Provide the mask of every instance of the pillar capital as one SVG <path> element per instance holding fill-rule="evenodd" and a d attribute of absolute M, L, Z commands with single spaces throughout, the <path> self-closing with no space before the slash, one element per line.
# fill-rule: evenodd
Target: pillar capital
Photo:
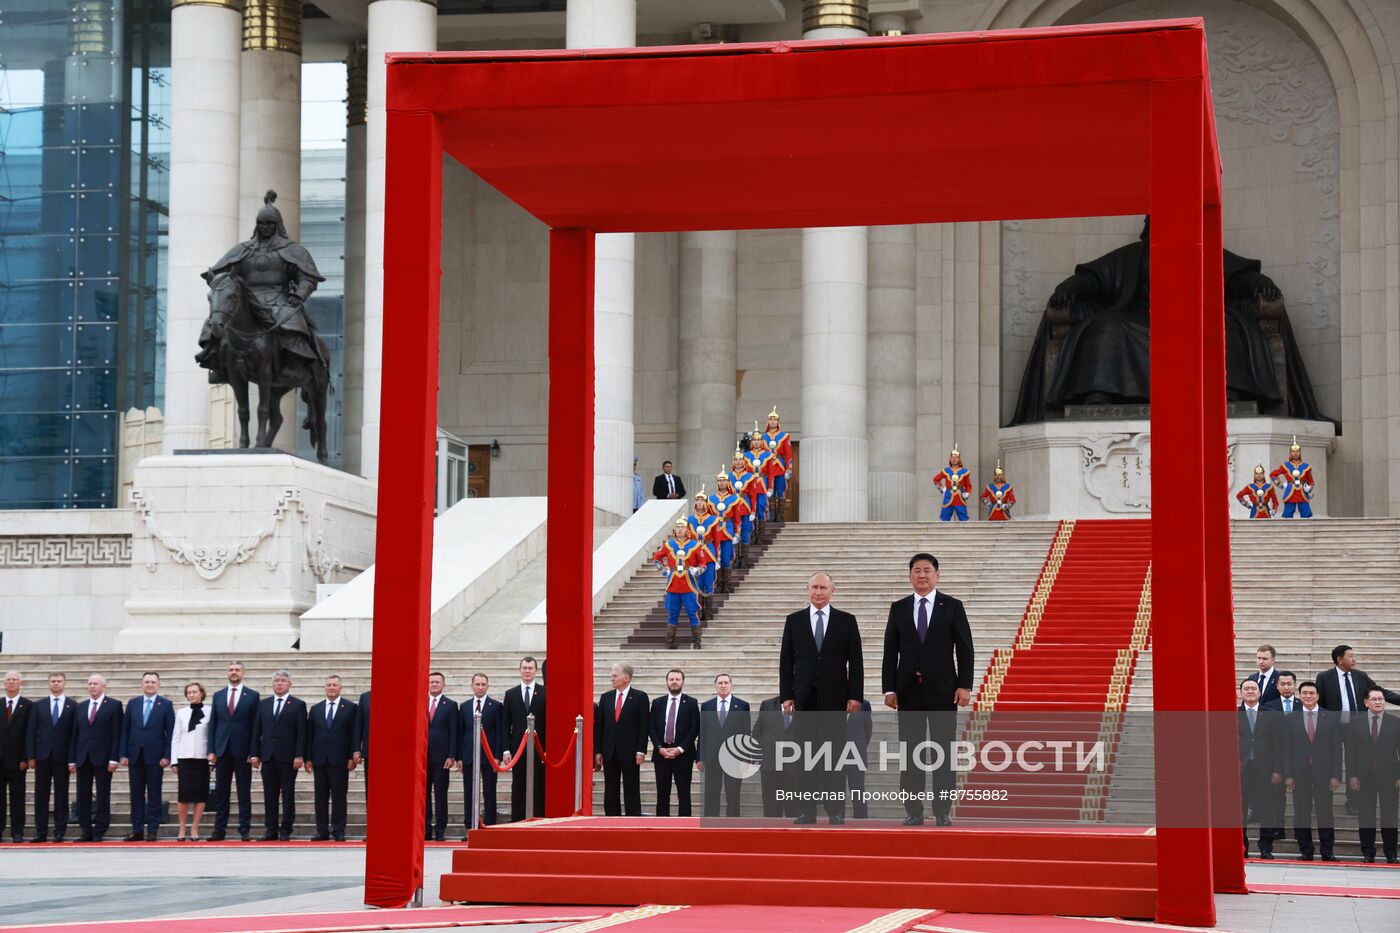
<path fill-rule="evenodd" d="M 300 0 L 245 0 L 243 7 L 243 51 L 278 51 L 287 52 L 300 56 L 302 52 L 302 13 Z"/>

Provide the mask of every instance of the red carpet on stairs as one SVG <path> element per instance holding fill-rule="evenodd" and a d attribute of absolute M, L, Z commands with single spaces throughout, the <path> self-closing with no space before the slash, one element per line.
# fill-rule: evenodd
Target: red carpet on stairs
<path fill-rule="evenodd" d="M 1027 739 L 1081 743 L 1105 742 L 1110 769 L 1138 653 L 1147 646 L 1150 628 L 1151 524 L 1146 520 L 1083 520 L 1062 522 L 1011 649 L 995 652 L 975 704 L 966 737 L 981 744 L 1000 740 L 1013 745 Z M 964 789 L 1007 789 L 1008 800 L 963 801 L 955 813 L 963 819 L 1095 821 L 1102 817 L 1110 772 L 1104 775 L 1057 769 L 988 771 L 980 766 L 963 777 Z M 1055 753 L 1049 750 L 1027 759 L 1039 764 L 1053 759 Z"/>

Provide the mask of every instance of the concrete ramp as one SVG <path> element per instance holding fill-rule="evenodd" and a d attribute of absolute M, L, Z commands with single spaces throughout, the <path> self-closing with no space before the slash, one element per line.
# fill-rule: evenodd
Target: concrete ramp
<path fill-rule="evenodd" d="M 434 521 L 433 578 L 431 597 L 433 640 L 454 628 L 509 582 L 526 564 L 544 552 L 546 537 L 546 499 L 542 497 L 464 499 Z M 371 651 L 374 578 L 373 566 L 301 616 L 301 650 L 306 651 Z"/>

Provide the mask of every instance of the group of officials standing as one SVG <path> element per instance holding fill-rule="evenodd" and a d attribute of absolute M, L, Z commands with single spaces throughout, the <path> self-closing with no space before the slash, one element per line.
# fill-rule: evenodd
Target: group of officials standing
<path fill-rule="evenodd" d="M 1400 695 L 1381 687 L 1356 666 L 1354 648 L 1343 643 L 1332 650 L 1333 667 L 1299 683 L 1295 673 L 1277 668 L 1275 648 L 1265 644 L 1256 651 L 1257 672 L 1240 681 L 1237 720 L 1245 850 L 1249 850 L 1249 823 L 1259 822 L 1258 849 L 1260 858 L 1273 859 L 1273 844 L 1284 835 L 1285 795 L 1293 794 L 1294 834 L 1302 861 L 1314 858 L 1312 826 L 1316 821 L 1322 861 L 1335 861 L 1334 795 L 1344 788 L 1347 812 L 1357 816 L 1359 841 L 1364 863 L 1376 861 L 1376 829 L 1380 829 L 1383 855 L 1389 864 L 1400 863 L 1396 816 L 1400 806 L 1400 718 L 1385 713 L 1385 703 L 1400 703 Z"/>
<path fill-rule="evenodd" d="M 649 746 L 657 783 L 657 815 L 669 815 L 672 785 L 679 794 L 678 815 L 689 816 L 692 766 L 705 773 L 704 815 L 718 816 L 723 795 L 727 816 L 738 816 L 740 778 L 723 770 L 719 751 L 731 737 L 749 733 L 761 749 L 764 816 L 794 815 L 796 824 L 814 824 L 819 803 L 832 824 L 844 824 L 849 789 L 863 789 L 863 767 L 838 767 L 841 749 L 852 742 L 864 759 L 872 730 L 870 704 L 864 697 L 863 650 L 856 617 L 832 605 L 836 587 L 830 573 L 816 572 L 807 580 L 808 605 L 786 617 L 780 647 L 778 696 L 762 701 L 756 717 L 747 702 L 733 695 L 730 674 L 715 676 L 715 695 L 701 704 L 684 693 L 685 674 L 677 668 L 667 673 L 667 695 L 653 699 L 631 686 L 632 668 L 623 662 L 612 666 L 612 689 L 601 694 L 594 712 L 594 768 L 603 772 L 605 815 L 641 815 L 640 772 Z M 885 706 L 899 711 L 899 738 L 906 749 L 930 741 L 947 750 L 954 738 L 957 709 L 970 703 L 974 661 L 973 638 L 962 602 L 938 590 L 939 563 L 931 553 L 913 555 L 908 568 L 912 593 L 892 603 L 883 636 L 882 685 Z M 926 800 L 939 826 L 950 825 L 951 756 L 944 754 L 929 772 L 906 764 L 901 775 L 907 826 L 923 825 Z M 796 743 L 805 758 L 779 769 L 775 760 L 779 741 Z M 806 767 L 805 754 L 828 748 L 827 767 Z M 855 795 L 855 816 L 864 817 L 864 805 Z"/>

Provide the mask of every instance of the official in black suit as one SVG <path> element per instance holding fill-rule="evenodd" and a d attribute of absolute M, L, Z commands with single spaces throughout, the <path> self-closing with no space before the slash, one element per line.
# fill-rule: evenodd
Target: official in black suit
<path fill-rule="evenodd" d="M 837 764 L 844 742 L 844 717 L 836 714 L 859 711 L 863 693 L 863 661 L 861 640 L 856 617 L 830 605 L 835 583 L 829 574 L 817 571 L 808 580 L 809 605 L 786 617 L 780 648 L 779 691 L 785 713 L 796 713 L 793 739 L 801 745 L 804 760 L 809 749 L 815 756 L 823 747 L 831 749 L 830 768 L 816 765 L 808 772 L 796 775 L 793 788 L 805 794 L 796 823 L 815 823 L 817 802 L 822 802 L 832 824 L 844 824 L 843 779 Z M 802 762 L 789 762 L 784 767 L 799 768 Z"/>
<path fill-rule="evenodd" d="M 460 712 L 456 702 L 444 695 L 445 677 L 439 672 L 432 672 L 428 679 L 428 728 L 425 806 L 425 840 L 444 841 L 448 819 L 448 793 L 452 768 L 456 765 L 459 743 L 458 731 Z"/>
<path fill-rule="evenodd" d="M 720 673 L 714 679 L 716 695 L 700 705 L 701 719 L 700 737 L 697 746 L 697 764 L 704 775 L 704 801 L 702 813 L 706 817 L 719 817 L 721 792 L 725 801 L 725 816 L 735 818 L 741 815 L 742 778 L 726 773 L 721 766 L 719 756 L 720 749 L 732 736 L 749 734 L 753 726 L 749 704 L 741 698 L 732 694 L 732 677 L 727 673 Z"/>
<path fill-rule="evenodd" d="M 313 775 L 316 833 L 312 841 L 345 840 L 349 775 L 357 766 L 358 710 L 354 703 L 341 698 L 342 682 L 338 676 L 332 675 L 325 679 L 325 699 L 315 704 L 309 711 L 307 726 L 307 743 L 304 768 Z"/>
<path fill-rule="evenodd" d="M 361 693 L 357 706 L 357 749 L 362 766 L 365 784 L 366 797 L 368 798 L 369 766 L 370 707 L 371 691 L 367 690 Z"/>
<path fill-rule="evenodd" d="M 794 714 L 784 710 L 781 697 L 775 696 L 761 701 L 751 734 L 758 744 L 761 754 L 760 774 L 763 814 L 765 818 L 793 817 L 799 815 L 801 811 L 796 802 L 786 796 L 793 788 L 793 767 L 778 770 L 776 763 L 776 748 L 779 741 L 791 741 Z"/>
<path fill-rule="evenodd" d="M 957 709 L 970 703 L 975 653 L 969 622 L 962 602 L 936 589 L 940 574 L 938 559 L 930 553 L 916 553 L 909 561 L 909 579 L 914 593 L 891 604 L 884 637 L 882 668 L 882 689 L 885 705 L 898 711 L 898 738 L 910 755 L 917 746 L 929 739 L 944 751 L 932 775 L 932 805 L 938 826 L 951 825 L 949 802 L 942 791 L 953 791 L 955 779 L 951 766 L 951 745 L 956 731 Z M 926 772 L 912 759 L 903 763 L 900 788 L 911 796 L 905 801 L 906 825 L 920 825 L 924 822 L 922 802 L 918 798 L 927 793 Z"/>
<path fill-rule="evenodd" d="M 80 829 L 80 842 L 101 842 L 110 824 L 110 794 L 113 774 L 118 766 L 123 716 L 120 702 L 105 695 L 106 681 L 102 675 L 94 674 L 88 680 L 88 699 L 77 705 L 69 752 L 69 770 L 77 774 L 77 810 Z M 96 812 L 93 808 L 94 783 L 96 787 Z"/>
<path fill-rule="evenodd" d="M 1380 826 L 1384 856 L 1389 864 L 1400 862 L 1400 850 L 1397 846 L 1397 818 L 1400 805 L 1400 719 L 1385 713 L 1385 691 L 1377 686 L 1371 686 L 1364 697 L 1366 711 L 1351 718 L 1349 735 L 1352 766 L 1349 782 L 1357 794 L 1359 837 L 1364 862 L 1374 862 L 1376 827 Z M 1378 807 L 1380 817 L 1378 825 L 1376 818 Z"/>
<path fill-rule="evenodd" d="M 306 742 L 307 710 L 305 702 L 291 695 L 292 681 L 289 671 L 277 670 L 272 677 L 273 695 L 262 699 L 259 704 L 252 731 L 250 765 L 259 769 L 263 787 L 265 831 L 261 841 L 290 840 L 295 820 L 295 782 L 298 771 L 303 767 Z"/>
<path fill-rule="evenodd" d="M 1317 703 L 1317 685 L 1311 681 L 1304 681 L 1299 688 L 1300 701 L 1295 712 L 1284 716 L 1284 784 L 1292 792 L 1294 815 L 1294 835 L 1302 860 L 1312 860 L 1314 851 L 1311 827 L 1315 813 L 1322 860 L 1335 862 L 1333 796 L 1341 786 L 1341 728 L 1338 714 L 1321 708 Z"/>
<path fill-rule="evenodd" d="M 252 757 L 252 735 L 260 698 L 258 692 L 244 684 L 245 667 L 242 662 L 234 661 L 227 666 L 227 686 L 215 692 L 209 706 L 209 750 L 208 759 L 214 770 L 215 782 L 214 806 L 215 818 L 210 841 L 225 840 L 230 814 L 230 799 L 236 783 L 238 802 L 238 832 L 243 841 L 250 839 L 252 814 L 252 768 L 248 760 Z"/>
<path fill-rule="evenodd" d="M 1260 825 L 1258 847 L 1261 858 L 1272 859 L 1273 830 L 1283 819 L 1273 813 L 1274 797 L 1271 785 L 1283 783 L 1284 752 L 1282 720 L 1260 708 L 1258 683 L 1252 678 L 1246 678 L 1240 684 L 1241 704 L 1237 711 L 1237 723 L 1244 848 L 1248 852 L 1248 823 L 1257 821 Z"/>
<path fill-rule="evenodd" d="M 545 686 L 536 680 L 537 662 L 533 657 L 528 656 L 522 659 L 519 667 L 521 682 L 506 691 L 503 701 L 505 713 L 505 749 L 502 759 L 503 766 L 509 767 L 514 760 L 513 756 L 519 751 L 523 759 L 526 754 L 521 744 L 526 734 L 528 716 L 533 714 L 535 728 L 540 744 L 547 749 L 545 709 Z M 526 819 L 526 764 L 522 761 L 512 768 L 511 818 L 513 822 Z M 545 789 L 545 771 L 543 761 L 536 748 L 534 763 L 532 817 L 544 816 Z"/>
<path fill-rule="evenodd" d="M 617 663 L 612 666 L 611 677 L 613 688 L 600 696 L 594 721 L 594 769 L 603 771 L 605 780 L 604 811 L 607 816 L 641 816 L 640 766 L 645 757 L 648 735 L 648 698 L 645 693 L 630 687 L 633 671 L 629 664 Z"/>
<path fill-rule="evenodd" d="M 1261 700 L 1260 707 L 1274 717 L 1282 719 L 1286 728 L 1287 716 L 1302 710 L 1302 704 L 1296 695 L 1297 677 L 1292 671 L 1276 670 L 1269 682 L 1274 687 L 1276 695 L 1270 702 Z M 1271 785 L 1271 792 L 1274 798 L 1270 809 L 1279 819 L 1279 824 L 1268 831 L 1271 837 L 1275 842 L 1285 836 L 1285 829 L 1282 823 L 1285 815 L 1287 794 L 1284 784 Z"/>
<path fill-rule="evenodd" d="M 670 816 L 671 787 L 674 782 L 677 798 L 677 816 L 691 817 L 691 787 L 700 723 L 699 704 L 693 697 L 683 693 L 684 675 L 678 668 L 667 672 L 667 694 L 654 699 L 651 704 L 648 732 L 653 746 L 652 761 L 656 779 L 658 816 Z"/>
<path fill-rule="evenodd" d="M 1273 646 L 1268 644 L 1259 646 L 1256 652 L 1257 671 L 1249 677 L 1260 687 L 1260 705 L 1266 705 L 1279 698 L 1280 694 L 1278 683 L 1279 672 L 1275 666 L 1276 652 Z"/>
<path fill-rule="evenodd" d="M 1340 644 L 1331 651 L 1334 668 L 1318 673 L 1315 679 L 1319 693 L 1319 705 L 1325 709 L 1342 712 L 1343 736 L 1343 774 L 1345 779 L 1353 773 L 1350 761 L 1349 737 L 1351 731 L 1346 727 L 1354 714 L 1363 711 L 1365 698 L 1370 688 L 1379 686 L 1363 671 L 1357 669 L 1354 651 L 1350 645 Z M 1347 812 L 1356 813 L 1356 793 L 1348 779 L 1346 783 Z M 1400 694 L 1383 689 L 1384 698 L 1389 704 L 1400 704 Z"/>
<path fill-rule="evenodd" d="M 461 720 L 459 726 L 460 750 L 458 770 L 463 773 L 465 806 L 464 821 L 466 829 L 470 830 L 473 793 L 477 785 L 471 766 L 475 754 L 480 776 L 478 810 L 481 815 L 481 825 L 495 825 L 498 820 L 497 797 L 497 774 L 475 734 L 475 717 L 479 711 L 481 718 L 481 733 L 490 749 L 490 753 L 498 760 L 504 749 L 504 708 L 502 703 L 489 695 L 490 682 L 487 674 L 479 672 L 472 677 L 472 697 L 460 704 Z"/>
<path fill-rule="evenodd" d="M 865 797 L 866 775 L 869 765 L 869 746 L 873 732 L 873 716 L 870 703 L 862 699 L 860 711 L 846 714 L 846 739 L 848 746 L 855 748 L 861 764 L 848 763 L 843 766 L 844 785 L 852 805 L 852 816 L 856 819 L 868 819 L 868 803 Z"/>
<path fill-rule="evenodd" d="M 26 748 L 28 720 L 32 705 L 31 701 L 20 694 L 23 682 L 22 675 L 13 669 L 4 674 L 4 709 L 0 713 L 0 838 L 3 838 L 7 818 L 12 842 L 23 842 L 25 824 L 26 772 L 29 767 L 29 758 Z"/>
<path fill-rule="evenodd" d="M 36 704 L 28 719 L 25 742 L 26 754 L 35 777 L 34 799 L 36 834 L 30 842 L 41 843 L 48 842 L 50 803 L 52 794 L 54 842 L 63 842 L 69 821 L 69 788 L 70 784 L 69 755 L 77 704 L 65 695 L 66 677 L 61 673 L 53 673 L 48 677 L 49 694 Z"/>
<path fill-rule="evenodd" d="M 662 473 L 656 476 L 653 483 L 652 496 L 656 499 L 684 499 L 686 495 L 686 490 L 681 478 L 673 473 L 673 466 L 670 460 L 663 462 Z"/>

